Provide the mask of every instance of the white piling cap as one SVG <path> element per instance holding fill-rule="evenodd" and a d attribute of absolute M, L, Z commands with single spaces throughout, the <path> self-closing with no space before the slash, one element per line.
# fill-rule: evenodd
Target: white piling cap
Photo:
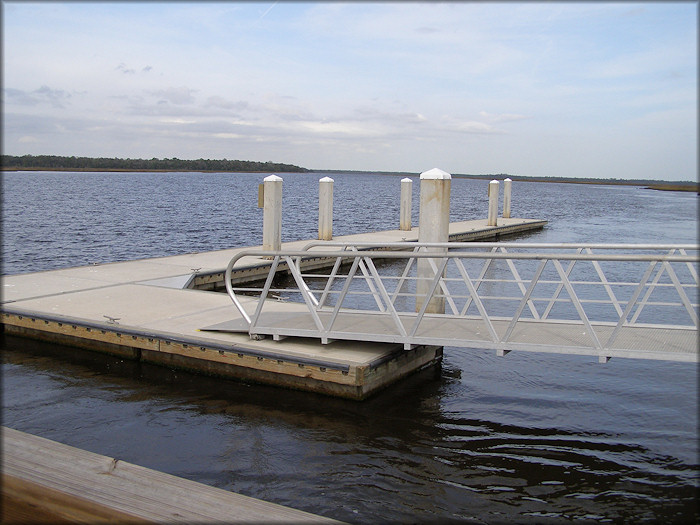
<path fill-rule="evenodd" d="M 335 181 L 331 178 L 327 176 L 323 177 L 324 178 L 319 179 L 319 182 L 333 182 Z"/>
<path fill-rule="evenodd" d="M 263 178 L 264 182 L 282 182 L 283 179 L 282 178 L 278 176 L 273 174 L 274 175 L 268 175 L 270 176 Z"/>
<path fill-rule="evenodd" d="M 509 178 L 507 178 L 503 180 L 505 181 L 503 182 L 511 182 L 513 181 Z"/>
<path fill-rule="evenodd" d="M 499 181 L 494 179 L 495 180 L 491 180 L 490 183 L 491 184 L 499 184 Z"/>
<path fill-rule="evenodd" d="M 437 168 L 432 169 L 421 173 L 420 178 L 421 180 L 426 179 L 451 179 L 451 175 L 444 171 Z"/>
<path fill-rule="evenodd" d="M 412 179 L 407 177 L 401 180 L 402 183 L 407 182 L 412 182 Z"/>

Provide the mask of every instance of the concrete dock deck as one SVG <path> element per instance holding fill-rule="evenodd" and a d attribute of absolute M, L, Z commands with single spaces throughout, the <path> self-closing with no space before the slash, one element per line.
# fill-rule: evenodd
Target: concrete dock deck
<path fill-rule="evenodd" d="M 414 371 L 438 362 L 442 355 L 442 347 L 426 346 L 407 351 L 397 344 L 336 341 L 323 346 L 316 340 L 296 339 L 255 341 L 246 334 L 199 331 L 204 327 L 229 320 L 237 314 L 228 295 L 212 290 L 223 287 L 224 269 L 233 256 L 249 247 L 72 268 L 2 277 L 2 322 L 6 333 L 113 354 L 122 357 L 215 375 L 295 388 L 354 399 L 361 399 Z M 450 241 L 486 240 L 543 229 L 547 221 L 499 217 L 497 227 L 487 226 L 485 219 L 450 224 Z M 387 243 L 418 240 L 418 227 L 409 231 L 393 230 L 336 237 L 334 241 Z M 254 281 L 266 275 L 270 262 L 263 258 L 242 258 L 234 270 L 234 282 Z M 301 249 L 309 240 L 283 243 L 283 249 Z"/>
<path fill-rule="evenodd" d="M 0 518 L 3 523 L 310 523 L 341 523 L 331 519 L 220 489 L 109 457 L 83 450 L 2 426 L 0 437 L 2 448 L 2 493 Z"/>

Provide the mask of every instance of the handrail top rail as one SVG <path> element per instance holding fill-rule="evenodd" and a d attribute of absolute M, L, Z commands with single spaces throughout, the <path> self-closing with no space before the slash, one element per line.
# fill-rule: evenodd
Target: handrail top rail
<path fill-rule="evenodd" d="M 305 245 L 301 250 L 308 250 L 317 246 L 338 247 L 344 247 L 353 246 L 358 247 L 379 248 L 392 247 L 404 249 L 419 247 L 475 248 L 491 248 L 495 247 L 512 248 L 547 249 L 576 249 L 580 248 L 601 249 L 608 249 L 647 250 L 651 249 L 666 250 L 673 249 L 696 250 L 700 251 L 700 244 L 693 244 L 689 243 L 679 244 L 664 243 L 660 244 L 638 243 L 526 243 L 504 242 L 457 242 L 453 241 L 440 243 L 430 242 L 405 241 L 401 242 L 374 242 L 332 241 L 314 240 Z"/>
<path fill-rule="evenodd" d="M 226 268 L 224 281 L 227 292 L 246 321 L 250 324 L 250 318 L 245 312 L 234 292 L 231 281 L 234 265 L 244 257 L 263 257 L 269 259 L 285 257 L 312 258 L 330 258 L 345 259 L 366 257 L 384 259 L 431 259 L 440 258 L 528 260 L 571 260 L 653 262 L 700 262 L 700 255 L 670 255 L 666 253 L 650 254 L 615 254 L 561 253 L 504 252 L 448 251 L 449 248 L 517 247 L 526 248 L 574 249 L 597 246 L 616 247 L 620 249 L 631 247 L 650 249 L 657 248 L 661 250 L 680 249 L 695 251 L 700 250 L 699 245 L 630 245 L 618 244 L 614 245 L 542 244 L 510 243 L 415 243 L 411 242 L 401 243 L 336 243 L 326 241 L 318 244 L 341 246 L 367 246 L 403 248 L 402 251 L 335 250 L 331 251 L 288 250 L 272 251 L 260 248 L 243 250 L 232 257 Z M 445 249 L 438 252 L 419 251 L 406 251 L 418 247 L 435 247 Z"/>
<path fill-rule="evenodd" d="M 231 271 L 237 261 L 245 257 L 264 257 L 268 258 L 283 257 L 324 258 L 345 258 L 366 257 L 382 259 L 430 259 L 441 258 L 484 259 L 512 259 L 549 260 L 553 259 L 562 260 L 615 261 L 631 261 L 646 262 L 657 261 L 680 262 L 700 262 L 700 254 L 694 255 L 671 255 L 663 253 L 653 254 L 600 254 L 572 253 L 542 253 L 522 252 L 518 253 L 478 252 L 464 252 L 452 251 L 446 252 L 384 251 L 346 251 L 342 250 L 324 251 L 290 250 L 271 251 L 260 249 L 251 249 L 242 251 L 232 257 L 228 265 L 226 280 L 230 278 Z M 436 243 L 435 247 L 452 247 L 445 243 Z M 426 243 L 426 247 L 433 247 Z"/>

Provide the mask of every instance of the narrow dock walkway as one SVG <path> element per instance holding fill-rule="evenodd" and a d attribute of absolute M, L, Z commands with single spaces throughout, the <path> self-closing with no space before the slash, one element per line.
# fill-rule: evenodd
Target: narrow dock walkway
<path fill-rule="evenodd" d="M 300 523 L 341 523 L 327 518 L 209 486 L 87 451 L 2 426 L 2 523 Z"/>
<path fill-rule="evenodd" d="M 211 290 L 222 287 L 225 268 L 234 255 L 250 247 L 106 264 L 2 277 L 2 322 L 7 333 L 114 354 L 122 357 L 210 374 L 290 387 L 355 399 L 362 399 L 404 376 L 441 359 L 442 347 L 426 346 L 407 351 L 399 344 L 338 341 L 323 346 L 317 340 L 254 341 L 246 334 L 203 332 L 202 327 L 231 320 L 234 309 L 229 296 Z M 542 229 L 547 221 L 499 217 L 499 226 L 489 227 L 484 219 L 450 224 L 450 240 L 485 240 Z M 335 241 L 387 243 L 418 240 L 418 227 L 408 231 L 394 230 L 337 237 Z M 271 261 L 254 257 L 241 259 L 234 270 L 235 282 L 252 281 L 266 276 Z M 301 249 L 309 240 L 284 243 L 284 249 Z"/>

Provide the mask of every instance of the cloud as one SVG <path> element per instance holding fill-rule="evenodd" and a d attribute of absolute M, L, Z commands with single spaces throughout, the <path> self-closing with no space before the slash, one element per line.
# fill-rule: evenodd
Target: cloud
<path fill-rule="evenodd" d="M 43 104 L 48 104 L 55 108 L 65 108 L 65 103 L 71 98 L 71 94 L 64 90 L 60 89 L 53 89 L 45 85 L 33 91 L 22 90 L 10 88 L 4 88 L 3 91 L 7 103 L 28 106 L 37 106 Z"/>
<path fill-rule="evenodd" d="M 188 88 L 183 86 L 181 87 L 171 87 L 161 90 L 149 91 L 150 94 L 175 105 L 189 105 L 195 103 L 194 93 L 198 92 L 198 90 Z"/>
<path fill-rule="evenodd" d="M 250 108 L 250 103 L 243 101 L 234 101 L 228 100 L 223 97 L 217 95 L 208 97 L 205 106 L 210 107 L 221 109 L 229 110 L 240 111 L 246 110 Z"/>
<path fill-rule="evenodd" d="M 364 124 L 356 121 L 352 122 L 348 121 L 302 121 L 294 124 L 291 128 L 296 132 L 304 132 L 306 131 L 324 136 L 343 135 L 369 138 L 383 135 L 382 131 L 376 127 L 368 123 Z"/>
<path fill-rule="evenodd" d="M 380 121 L 391 125 L 402 126 L 420 124 L 426 122 L 427 118 L 420 113 L 410 112 L 397 112 L 386 110 L 382 110 L 368 106 L 361 106 L 354 109 L 352 114 L 352 118 L 362 120 Z"/>
<path fill-rule="evenodd" d="M 135 68 L 129 67 L 123 62 L 114 68 L 116 71 L 120 71 L 124 74 L 129 75 L 136 75 L 137 72 Z M 140 69 L 140 73 L 147 73 L 153 70 L 153 66 L 147 65 Z"/>
<path fill-rule="evenodd" d="M 439 124 L 439 129 L 450 132 L 454 132 L 472 134 L 486 134 L 503 133 L 502 131 L 487 123 L 473 120 L 462 120 L 451 117 L 444 117 Z"/>
<path fill-rule="evenodd" d="M 63 90 L 59 89 L 53 89 L 48 87 L 44 85 L 34 92 L 38 97 L 42 98 L 48 102 L 54 107 L 61 108 L 65 107 L 63 103 L 65 101 L 71 97 L 71 94 Z"/>
<path fill-rule="evenodd" d="M 28 92 L 22 90 L 10 88 L 3 88 L 3 101 L 9 104 L 13 104 L 29 106 L 33 106 L 38 104 L 41 102 L 38 97 L 32 95 Z"/>
<path fill-rule="evenodd" d="M 135 74 L 135 70 L 130 68 L 127 68 L 126 64 L 122 63 L 121 63 L 114 69 L 120 71 L 125 74 Z"/>
<path fill-rule="evenodd" d="M 504 114 L 493 114 L 483 111 L 478 114 L 485 119 L 491 122 L 497 123 L 501 123 L 517 121 L 527 119 L 531 117 L 519 114 L 502 113 Z"/>

